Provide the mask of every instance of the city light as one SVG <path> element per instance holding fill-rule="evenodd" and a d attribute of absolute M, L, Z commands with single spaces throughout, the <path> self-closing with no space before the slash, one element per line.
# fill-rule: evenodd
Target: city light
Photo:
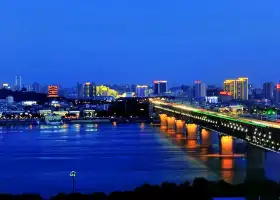
<path fill-rule="evenodd" d="M 222 91 L 221 90 L 220 95 L 222 95 L 231 96 L 232 94 L 232 92 Z"/>
<path fill-rule="evenodd" d="M 50 85 L 49 87 L 48 85 L 48 97 L 58 97 L 58 86 L 54 85 Z"/>
<path fill-rule="evenodd" d="M 271 127 L 275 128 L 280 129 L 280 124 L 276 122 L 265 121 L 261 120 L 253 119 L 250 118 L 250 119 L 242 117 L 227 115 L 219 113 L 212 111 L 201 109 L 194 108 L 189 106 L 177 104 L 175 103 L 168 103 L 163 101 L 157 100 L 152 100 L 152 103 L 156 105 L 155 107 L 168 111 L 173 112 L 180 114 L 181 114 L 181 112 L 177 112 L 173 109 L 176 108 L 178 108 L 182 110 L 190 111 L 196 113 L 202 114 L 219 118 L 226 119 L 231 121 L 243 123 L 252 125 L 256 126 L 267 127 Z M 162 107 L 161 105 L 165 106 L 169 106 L 171 108 Z M 247 129 L 244 131 L 246 132 L 249 130 Z"/>

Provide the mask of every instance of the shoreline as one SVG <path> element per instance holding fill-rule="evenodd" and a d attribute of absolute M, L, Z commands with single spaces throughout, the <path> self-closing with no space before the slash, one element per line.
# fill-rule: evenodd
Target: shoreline
<path fill-rule="evenodd" d="M 103 124 L 112 123 L 116 122 L 118 124 L 122 124 L 141 123 L 156 123 L 159 121 L 154 121 L 149 119 L 145 119 L 129 120 L 111 119 L 105 118 L 107 119 L 87 119 L 69 120 L 64 120 L 62 124 Z M 44 121 L 36 119 L 30 119 L 28 120 L 0 120 L 0 126 L 10 126 L 35 125 L 46 125 L 46 123 Z M 38 122 L 39 120 L 39 124 Z"/>

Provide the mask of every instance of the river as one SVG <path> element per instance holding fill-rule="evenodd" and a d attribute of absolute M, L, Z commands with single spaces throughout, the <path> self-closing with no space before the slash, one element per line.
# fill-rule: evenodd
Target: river
<path fill-rule="evenodd" d="M 44 196 L 50 196 L 60 192 L 68 193 L 72 191 L 72 180 L 69 175 L 72 170 L 76 171 L 75 188 L 76 192 L 90 193 L 100 191 L 107 193 L 116 190 L 129 190 L 146 183 L 159 184 L 165 181 L 180 183 L 191 181 L 196 177 L 204 177 L 210 180 L 216 180 L 223 179 L 232 183 L 239 183 L 244 180 L 246 173 L 246 157 L 242 156 L 246 153 L 246 144 L 240 141 L 233 140 L 235 157 L 219 157 L 220 147 L 218 133 L 203 129 L 195 125 L 188 125 L 188 137 L 160 127 L 147 124 L 97 124 L 83 125 L 77 124 L 75 125 L 63 125 L 58 127 L 42 125 L 30 126 L 0 127 L 0 157 L 1 161 L 0 188 L 0 193 L 40 193 Z M 268 152 L 265 159 L 265 173 L 267 178 L 280 181 L 280 171 L 277 170 L 280 163 L 280 154 Z"/>

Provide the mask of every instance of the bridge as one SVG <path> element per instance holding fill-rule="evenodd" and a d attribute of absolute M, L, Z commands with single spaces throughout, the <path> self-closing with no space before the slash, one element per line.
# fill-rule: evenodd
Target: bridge
<path fill-rule="evenodd" d="M 185 105 L 180 103 L 171 102 L 164 100 L 154 99 L 150 99 L 150 104 L 153 111 L 154 112 L 159 115 L 161 126 L 165 126 L 169 129 L 173 129 L 180 132 L 184 129 L 187 124 L 194 123 L 202 127 L 216 131 L 220 133 L 220 156 L 230 156 L 234 151 L 226 151 L 223 145 L 232 146 L 232 137 L 245 141 L 250 144 L 247 149 L 247 179 L 253 179 L 257 178 L 256 174 L 259 175 L 262 173 L 264 178 L 264 166 L 265 152 L 263 149 L 280 153 L 280 123 L 265 121 L 254 119 L 236 116 L 208 110 L 200 108 L 196 108 L 189 105 Z"/>
<path fill-rule="evenodd" d="M 162 100 L 154 99 L 150 101 L 156 112 L 160 115 L 161 123 L 170 126 L 174 123 L 176 126 L 176 121 L 181 120 L 184 122 L 194 123 L 216 131 L 222 133 L 232 136 L 245 141 L 255 146 L 272 151 L 280 153 L 280 123 L 274 122 L 265 121 L 254 119 L 235 116 L 228 114 L 221 113 L 199 108 L 195 108 L 187 105 L 176 103 L 169 102 Z"/>

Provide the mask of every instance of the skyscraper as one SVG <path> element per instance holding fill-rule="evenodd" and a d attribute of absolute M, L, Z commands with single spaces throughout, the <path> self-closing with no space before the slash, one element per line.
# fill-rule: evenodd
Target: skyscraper
<path fill-rule="evenodd" d="M 240 100 L 248 100 L 248 78 L 238 78 L 236 81 L 236 92 L 237 90 L 236 98 Z"/>
<path fill-rule="evenodd" d="M 136 88 L 136 97 L 146 97 L 148 94 L 148 86 L 144 85 L 137 85 Z"/>
<path fill-rule="evenodd" d="M 205 97 L 206 97 L 206 86 L 204 82 L 203 84 L 203 82 L 199 80 L 200 81 L 196 81 L 195 80 L 194 85 L 195 98 L 198 99 Z"/>
<path fill-rule="evenodd" d="M 239 78 L 236 80 L 225 80 L 224 83 L 224 92 L 228 93 L 226 94 L 231 94 L 234 99 L 244 100 L 248 100 L 249 89 L 248 88 L 248 78 Z"/>
<path fill-rule="evenodd" d="M 273 83 L 271 82 L 267 82 L 263 84 L 263 94 L 265 99 L 272 100 L 273 98 L 273 89 L 274 91 Z"/>
<path fill-rule="evenodd" d="M 15 78 L 15 83 L 14 88 L 16 91 L 20 91 L 22 87 L 22 80 L 21 76 L 18 76 L 18 74 Z"/>
<path fill-rule="evenodd" d="M 224 91 L 228 93 L 229 95 L 230 93 L 235 100 L 236 97 L 236 80 L 225 80 L 224 83 Z"/>
<path fill-rule="evenodd" d="M 86 82 L 83 86 L 83 97 L 86 98 L 91 98 L 96 96 L 96 88 L 95 84 L 90 82 Z"/>
<path fill-rule="evenodd" d="M 167 81 L 156 81 L 158 80 L 154 81 L 154 94 L 157 95 L 162 95 L 166 93 L 167 93 Z"/>

